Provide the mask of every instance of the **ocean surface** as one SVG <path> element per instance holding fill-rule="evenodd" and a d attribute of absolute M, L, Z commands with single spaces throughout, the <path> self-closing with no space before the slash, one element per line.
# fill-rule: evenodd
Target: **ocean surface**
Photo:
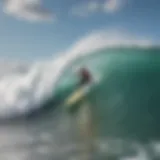
<path fill-rule="evenodd" d="M 87 67 L 92 74 L 95 83 L 90 89 L 90 91 L 85 98 L 90 105 L 91 110 L 93 114 L 93 123 L 95 135 L 94 139 L 95 149 L 91 154 L 91 159 L 101 160 L 105 159 L 112 160 L 155 160 L 160 159 L 160 145 L 159 141 L 160 137 L 160 115 L 160 97 L 160 48 L 152 47 L 129 46 L 123 47 L 106 48 L 80 54 L 68 54 L 62 55 L 49 62 L 29 64 L 20 64 L 19 62 L 13 63 L 0 62 L 1 67 L 6 71 L 0 72 L 0 142 L 0 159 L 7 160 L 75 160 L 88 159 L 84 150 L 85 143 L 81 139 L 76 121 L 76 114 L 69 112 L 65 108 L 64 100 L 76 89 L 79 81 L 76 71 L 81 67 Z"/>

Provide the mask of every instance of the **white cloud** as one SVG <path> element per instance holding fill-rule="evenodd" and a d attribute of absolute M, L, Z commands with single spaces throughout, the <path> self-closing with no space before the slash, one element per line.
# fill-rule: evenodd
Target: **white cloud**
<path fill-rule="evenodd" d="M 100 3 L 95 1 L 93 1 L 86 3 L 82 3 L 76 6 L 73 6 L 72 10 L 71 11 L 72 14 L 79 16 L 87 16 L 98 11 L 100 8 Z"/>
<path fill-rule="evenodd" d="M 125 0 L 108 0 L 102 1 L 95 0 L 87 2 L 83 3 L 78 4 L 80 5 L 74 6 L 73 7 L 71 11 L 73 15 L 82 16 L 87 16 L 98 12 L 99 13 L 114 13 L 121 10 L 125 4 Z"/>
<path fill-rule="evenodd" d="M 120 10 L 121 9 L 123 5 L 122 5 L 124 1 L 125 0 L 121 1 L 123 0 L 106 0 L 104 4 L 104 11 L 108 12 L 113 13 Z"/>
<path fill-rule="evenodd" d="M 43 8 L 41 0 L 4 0 L 4 4 L 3 8 L 4 12 L 15 17 L 20 19 L 24 19 L 30 21 L 49 21 L 53 19 L 52 15 L 47 9 Z"/>

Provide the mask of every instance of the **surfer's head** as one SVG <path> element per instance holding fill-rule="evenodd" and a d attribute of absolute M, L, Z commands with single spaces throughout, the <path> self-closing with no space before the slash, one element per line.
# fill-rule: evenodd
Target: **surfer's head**
<path fill-rule="evenodd" d="M 82 67 L 81 69 L 80 67 L 79 74 L 78 72 L 80 79 L 80 83 L 83 84 L 89 83 L 91 80 L 91 75 L 88 69 L 84 67 Z"/>

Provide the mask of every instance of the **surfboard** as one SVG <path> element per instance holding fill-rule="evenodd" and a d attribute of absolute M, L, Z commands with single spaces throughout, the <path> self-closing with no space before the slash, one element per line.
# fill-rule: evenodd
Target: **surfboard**
<path fill-rule="evenodd" d="M 85 97 L 89 90 L 89 86 L 84 86 L 80 88 L 74 92 L 67 98 L 65 102 L 65 107 L 66 105 L 68 109 L 69 106 L 69 108 L 73 106 L 80 101 Z"/>

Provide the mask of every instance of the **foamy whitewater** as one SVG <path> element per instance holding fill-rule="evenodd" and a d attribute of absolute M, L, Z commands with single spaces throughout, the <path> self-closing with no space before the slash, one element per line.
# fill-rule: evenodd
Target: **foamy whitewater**
<path fill-rule="evenodd" d="M 70 49 L 63 53 L 58 54 L 54 54 L 53 60 L 40 61 L 30 64 L 19 62 L 7 61 L 1 60 L 0 63 L 0 118 L 8 118 L 16 116 L 25 114 L 37 108 L 37 109 L 41 106 L 40 104 L 49 98 L 53 98 L 55 89 L 57 83 L 67 66 L 77 59 L 83 56 L 93 53 L 95 50 L 103 48 L 119 46 L 127 46 L 129 47 L 135 45 L 139 47 L 148 47 L 152 45 L 152 41 L 143 39 L 144 38 L 130 36 L 132 35 L 119 33 L 115 31 L 99 31 L 91 33 L 88 37 L 88 35 L 73 45 Z"/>

